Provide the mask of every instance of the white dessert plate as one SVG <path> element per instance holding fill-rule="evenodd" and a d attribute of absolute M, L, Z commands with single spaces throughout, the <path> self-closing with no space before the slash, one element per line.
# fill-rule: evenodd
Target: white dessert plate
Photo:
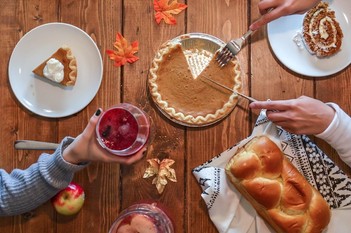
<path fill-rule="evenodd" d="M 268 24 L 267 29 L 269 42 L 272 49 L 277 58 L 287 67 L 298 74 L 314 77 L 322 77 L 334 74 L 346 68 L 351 62 L 351 12 L 351 1 L 346 1 L 333 0 L 328 1 L 330 9 L 335 11 L 336 18 L 340 25 L 344 35 L 341 50 L 333 56 L 326 58 L 318 58 L 308 52 L 304 45 L 298 46 L 296 42 L 294 42 L 294 38 L 302 29 L 302 24 L 304 15 L 294 15 L 282 17 Z"/>
<path fill-rule="evenodd" d="M 38 115 L 51 118 L 65 117 L 74 114 L 78 112 L 88 105 L 95 96 L 100 86 L 103 72 L 103 68 L 101 55 L 95 43 L 88 34 L 79 28 L 69 24 L 61 23 L 49 23 L 34 28 L 22 37 L 14 49 L 11 56 L 8 69 L 10 85 L 17 99 L 25 108 Z M 76 84 L 72 87 L 65 87 L 35 75 L 31 71 L 54 53 L 61 45 L 66 45 L 70 47 L 77 60 L 77 69 L 78 74 Z"/>

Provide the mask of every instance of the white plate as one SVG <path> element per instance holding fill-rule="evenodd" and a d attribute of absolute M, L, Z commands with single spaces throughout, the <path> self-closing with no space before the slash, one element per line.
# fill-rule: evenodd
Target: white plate
<path fill-rule="evenodd" d="M 102 61 L 100 53 L 96 45 L 89 35 L 82 30 L 72 25 L 61 23 L 50 23 L 37 27 L 25 34 L 17 44 L 12 53 L 9 64 L 9 77 L 10 85 L 16 97 L 21 104 L 29 110 L 34 113 L 44 117 L 55 118 L 68 116 L 78 112 L 88 105 L 95 96 L 101 84 L 103 69 Z M 49 57 L 62 45 L 66 45 L 70 47 L 77 60 L 77 64 L 78 74 L 76 84 L 72 87 L 65 87 L 45 79 L 38 77 L 32 73 L 32 70 Z"/>
<path fill-rule="evenodd" d="M 303 19 L 304 15 L 294 15 L 282 17 L 268 24 L 267 29 L 269 42 L 273 51 L 278 59 L 286 66 L 293 71 L 300 74 L 313 77 L 321 77 L 334 74 L 346 68 L 351 62 L 351 29 L 351 1 L 345 0 L 334 0 L 325 2 L 329 2 L 329 7 L 336 12 L 336 18 L 340 25 L 344 35 L 341 51 L 334 55 L 328 58 L 318 58 L 308 52 L 304 46 L 300 47 L 293 41 L 294 36 L 299 32 L 301 32 Z"/>

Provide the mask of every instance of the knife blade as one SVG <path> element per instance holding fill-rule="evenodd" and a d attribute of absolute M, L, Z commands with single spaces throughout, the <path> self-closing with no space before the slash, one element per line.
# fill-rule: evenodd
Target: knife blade
<path fill-rule="evenodd" d="M 233 92 L 233 93 L 238 95 L 252 102 L 258 101 L 257 100 L 253 98 L 236 91 L 235 91 L 228 87 L 220 83 L 209 78 L 205 76 L 201 76 L 201 78 L 204 78 L 213 83 L 231 92 Z"/>

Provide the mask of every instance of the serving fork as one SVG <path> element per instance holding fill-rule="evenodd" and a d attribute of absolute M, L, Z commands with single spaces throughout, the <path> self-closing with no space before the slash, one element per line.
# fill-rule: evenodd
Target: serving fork
<path fill-rule="evenodd" d="M 228 42 L 225 47 L 223 47 L 216 57 L 217 62 L 218 62 L 220 67 L 222 67 L 226 65 L 231 59 L 239 53 L 242 47 L 247 39 L 254 31 L 253 30 L 249 30 L 239 38 L 235 39 L 234 39 Z"/>

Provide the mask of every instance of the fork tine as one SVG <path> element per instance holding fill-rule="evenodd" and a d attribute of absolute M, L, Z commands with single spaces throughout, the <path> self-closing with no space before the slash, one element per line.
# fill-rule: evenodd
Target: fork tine
<path fill-rule="evenodd" d="M 225 57 L 221 60 L 220 65 L 220 67 L 222 67 L 226 65 L 227 63 L 228 65 L 228 63 L 233 57 L 229 55 Z"/>
<path fill-rule="evenodd" d="M 229 41 L 224 48 L 222 48 L 217 59 L 219 66 L 222 67 L 226 65 L 230 60 L 240 52 L 242 47 L 246 40 L 254 31 L 250 30 L 248 30 L 244 35 L 239 38 Z"/>
<path fill-rule="evenodd" d="M 228 51 L 229 50 L 225 47 L 224 46 L 218 54 L 216 58 L 217 61 L 221 61 L 225 55 Z"/>
<path fill-rule="evenodd" d="M 226 65 L 233 57 L 233 55 L 231 51 L 229 50 L 227 46 L 225 46 L 220 52 L 217 56 L 216 59 L 219 64 L 220 67 L 222 67 Z"/>

